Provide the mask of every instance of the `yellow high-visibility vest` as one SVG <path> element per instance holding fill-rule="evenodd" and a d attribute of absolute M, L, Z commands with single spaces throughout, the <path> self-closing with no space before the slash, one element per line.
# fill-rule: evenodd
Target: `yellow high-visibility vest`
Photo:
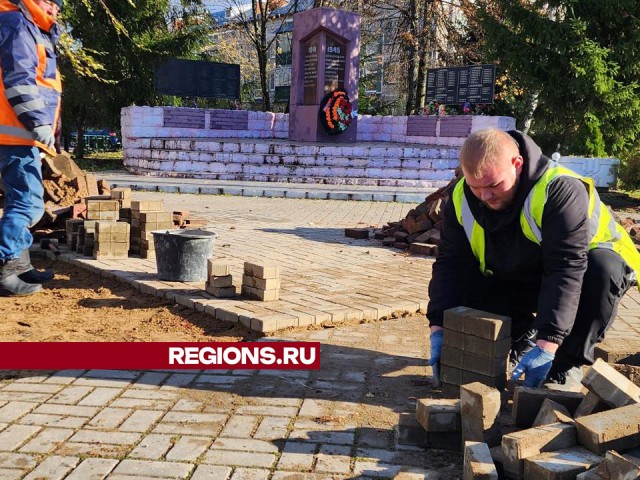
<path fill-rule="evenodd" d="M 538 245 L 542 244 L 542 216 L 547 199 L 549 186 L 557 179 L 563 176 L 567 176 L 581 180 L 587 188 L 589 199 L 588 213 L 589 243 L 589 249 L 600 248 L 606 248 L 617 252 L 636 273 L 640 272 L 640 255 L 628 233 L 616 222 L 608 207 L 601 202 L 592 179 L 581 176 L 567 168 L 550 164 L 544 173 L 532 188 L 525 200 L 520 216 L 520 225 L 525 236 L 530 240 Z M 486 268 L 485 251 L 485 235 L 484 230 L 474 218 L 464 193 L 464 178 L 455 185 L 452 197 L 458 222 L 462 226 L 469 241 L 473 254 L 477 258 L 481 272 L 486 276 L 491 275 L 491 271 Z"/>

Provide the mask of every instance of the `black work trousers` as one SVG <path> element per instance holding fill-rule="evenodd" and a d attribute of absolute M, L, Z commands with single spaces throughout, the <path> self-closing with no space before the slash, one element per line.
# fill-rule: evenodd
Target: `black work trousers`
<path fill-rule="evenodd" d="M 608 249 L 593 249 L 588 252 L 588 266 L 584 277 L 579 304 L 573 328 L 556 353 L 556 362 L 561 365 L 572 366 L 589 365 L 594 362 L 594 345 L 603 339 L 607 330 L 615 319 L 620 299 L 635 282 L 633 271 L 619 255 Z M 534 328 L 535 319 L 540 285 L 525 282 L 507 282 L 489 277 L 480 281 L 480 286 L 471 293 L 464 306 L 511 317 L 512 321 L 512 341 L 514 344 Z"/>

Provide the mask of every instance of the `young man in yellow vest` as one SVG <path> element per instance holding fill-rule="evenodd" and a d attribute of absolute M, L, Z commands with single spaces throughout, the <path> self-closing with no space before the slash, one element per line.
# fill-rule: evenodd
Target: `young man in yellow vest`
<path fill-rule="evenodd" d="M 525 374 L 525 386 L 576 390 L 580 388 L 581 366 L 593 363 L 594 345 L 602 339 L 615 318 L 620 297 L 636 282 L 636 272 L 640 270 L 640 256 L 625 230 L 615 222 L 608 208 L 601 203 L 592 181 L 551 162 L 529 136 L 516 131 L 505 132 L 498 129 L 488 129 L 472 133 L 461 147 L 460 162 L 464 177 L 456 185 L 444 213 L 441 250 L 433 268 L 427 315 L 431 333 L 431 362 L 437 379 L 443 334 L 443 311 L 462 305 L 512 317 L 512 381 Z"/>
<path fill-rule="evenodd" d="M 5 195 L 4 213 L 0 221 L 0 296 L 29 295 L 42 289 L 40 284 L 53 278 L 52 271 L 39 272 L 31 266 L 28 249 L 33 241 L 28 228 L 39 220 L 44 212 L 43 189 L 39 150 L 55 155 L 54 142 L 54 132 L 59 116 L 61 85 L 59 73 L 57 69 L 55 47 L 60 32 L 56 20 L 62 0 L 0 0 L 0 169 Z"/>

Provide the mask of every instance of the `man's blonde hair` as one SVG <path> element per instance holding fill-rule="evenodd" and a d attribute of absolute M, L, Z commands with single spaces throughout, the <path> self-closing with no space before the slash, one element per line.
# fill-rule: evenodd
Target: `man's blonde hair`
<path fill-rule="evenodd" d="M 465 174 L 478 178 L 482 176 L 486 167 L 493 164 L 501 158 L 504 154 L 506 149 L 512 150 L 517 155 L 519 151 L 518 145 L 515 139 L 505 131 L 495 128 L 489 128 L 474 132 L 466 139 L 461 148 L 460 153 L 460 164 Z"/>

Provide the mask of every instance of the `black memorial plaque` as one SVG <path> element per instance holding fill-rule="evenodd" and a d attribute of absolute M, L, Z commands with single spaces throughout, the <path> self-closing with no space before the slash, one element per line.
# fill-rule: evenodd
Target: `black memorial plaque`
<path fill-rule="evenodd" d="M 484 64 L 459 67 L 428 69 L 427 78 L 426 102 L 436 101 L 441 104 L 463 104 L 467 102 L 474 104 L 492 104 L 494 100 L 495 72 L 495 65 Z"/>
<path fill-rule="evenodd" d="M 154 81 L 155 91 L 160 94 L 195 97 L 240 99 L 240 65 L 214 62 L 173 59 L 169 59 L 157 65 L 154 69 Z"/>
<path fill-rule="evenodd" d="M 325 66 L 325 77 L 324 92 L 325 94 L 335 90 L 344 88 L 345 64 L 345 59 L 346 45 L 343 43 L 327 35 L 326 45 Z"/>
<path fill-rule="evenodd" d="M 303 48 L 304 56 L 303 85 L 303 104 L 308 105 L 312 105 L 318 103 L 317 94 L 318 70 L 318 60 L 319 40 L 317 36 L 305 43 Z"/>

